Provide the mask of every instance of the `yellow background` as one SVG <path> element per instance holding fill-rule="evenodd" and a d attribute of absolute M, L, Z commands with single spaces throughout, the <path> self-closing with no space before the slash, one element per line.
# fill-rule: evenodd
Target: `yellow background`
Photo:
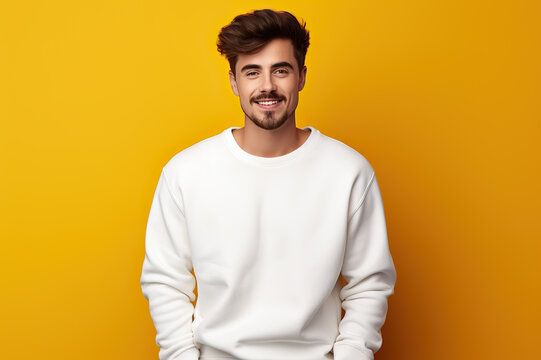
<path fill-rule="evenodd" d="M 228 84 L 228 62 L 216 51 L 217 32 L 238 14 L 265 7 L 289 11 L 306 21 L 312 37 L 306 60 L 308 79 L 297 110 L 297 127 L 310 125 L 360 151 L 376 169 L 386 210 L 390 246 L 398 274 L 377 359 L 453 360 L 486 359 L 540 359 L 540 197 L 541 44 L 539 1 L 238 1 L 234 2 L 122 1 L 4 1 L 0 7 L 0 58 L 1 248 L 0 359 L 157 359 L 156 334 L 138 283 L 144 254 L 144 233 L 150 205 L 162 165 L 179 151 L 230 126 L 243 126 L 243 113 Z"/>

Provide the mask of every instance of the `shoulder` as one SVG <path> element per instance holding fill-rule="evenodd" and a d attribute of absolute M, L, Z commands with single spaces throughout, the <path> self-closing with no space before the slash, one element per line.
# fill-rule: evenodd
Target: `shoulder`
<path fill-rule="evenodd" d="M 203 166 L 203 165 L 216 160 L 216 153 L 220 151 L 221 138 L 221 134 L 217 134 L 200 141 L 174 154 L 166 163 L 163 167 L 163 169 L 169 179 L 174 181 L 181 174 L 188 174 L 193 173 Z"/>
<path fill-rule="evenodd" d="M 373 167 L 364 155 L 352 147 L 339 140 L 323 134 L 321 134 L 321 140 L 320 138 L 322 153 L 324 158 L 332 162 L 341 170 L 352 172 L 353 174 L 362 175 L 362 174 L 370 176 L 374 171 Z"/>
<path fill-rule="evenodd" d="M 368 159 L 361 153 L 355 149 L 341 141 L 322 134 L 321 139 L 321 152 L 318 157 L 322 157 L 336 175 L 341 177 L 347 182 L 349 191 L 349 216 L 355 212 L 362 200 L 367 190 L 373 182 L 375 175 L 374 169 Z"/>

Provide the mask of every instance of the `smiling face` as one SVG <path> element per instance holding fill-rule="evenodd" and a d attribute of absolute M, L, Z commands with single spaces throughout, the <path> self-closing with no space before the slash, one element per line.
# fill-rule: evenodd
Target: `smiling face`
<path fill-rule="evenodd" d="M 235 95 L 239 96 L 242 110 L 245 114 L 245 118 L 250 120 L 258 127 L 269 130 L 278 128 L 288 121 L 295 122 L 295 112 L 298 102 L 298 93 L 303 89 L 306 77 L 306 65 L 299 74 L 299 67 L 295 58 L 293 45 L 290 39 L 274 39 L 258 52 L 254 54 L 239 54 L 236 66 L 236 77 L 229 70 L 229 75 L 231 86 Z"/>

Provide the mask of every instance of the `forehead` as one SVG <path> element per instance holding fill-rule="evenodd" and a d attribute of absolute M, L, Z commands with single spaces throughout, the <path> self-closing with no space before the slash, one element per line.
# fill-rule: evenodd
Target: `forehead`
<path fill-rule="evenodd" d="M 244 66 L 250 64 L 260 65 L 261 67 L 266 68 L 271 67 L 273 64 L 284 61 L 288 62 L 297 68 L 297 64 L 294 55 L 294 48 L 290 39 L 273 39 L 268 43 L 259 51 L 257 53 L 249 54 L 240 54 L 237 59 L 236 70 L 238 71 Z"/>

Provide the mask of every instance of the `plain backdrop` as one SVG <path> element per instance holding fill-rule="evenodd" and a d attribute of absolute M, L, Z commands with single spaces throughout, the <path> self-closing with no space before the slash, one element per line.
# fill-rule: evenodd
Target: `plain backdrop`
<path fill-rule="evenodd" d="M 539 1 L 426 1 L 161 1 L 4 1 L 0 6 L 0 213 L 1 249 L 0 359 L 157 359 L 155 331 L 138 281 L 144 256 L 144 235 L 149 209 L 162 166 L 178 152 L 231 126 L 244 126 L 244 114 L 228 83 L 228 63 L 216 50 L 217 35 L 236 15 L 261 8 L 287 10 L 306 22 L 312 38 L 306 59 L 307 81 L 296 112 L 298 128 L 310 125 L 356 149 L 368 159 L 377 173 L 385 208 L 390 246 L 397 271 L 397 283 L 382 332 L 384 341 L 376 360 L 540 359 L 540 198 L 541 43 Z"/>

